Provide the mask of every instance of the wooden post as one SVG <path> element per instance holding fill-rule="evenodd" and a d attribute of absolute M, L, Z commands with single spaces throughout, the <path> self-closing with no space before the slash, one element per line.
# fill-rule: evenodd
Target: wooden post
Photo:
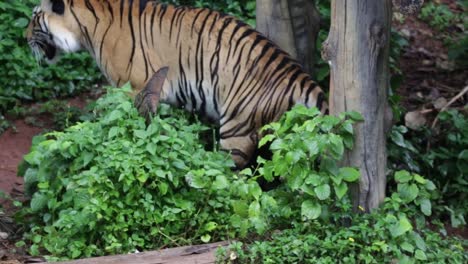
<path fill-rule="evenodd" d="M 257 30 L 263 33 L 300 62 L 308 73 L 314 74 L 314 70 L 316 43 L 317 36 L 320 28 L 320 14 L 316 9 L 313 0 L 257 0 L 256 14 L 257 18 Z"/>
<path fill-rule="evenodd" d="M 385 196 L 387 158 L 386 145 L 385 125 L 388 111 L 387 93 L 389 88 L 389 47 L 392 11 L 391 0 L 332 0 L 332 14 L 331 31 L 322 51 L 322 55 L 325 60 L 330 62 L 331 70 L 330 97 L 330 112 L 335 115 L 341 112 L 354 110 L 362 113 L 365 121 L 356 126 L 356 141 L 355 148 L 346 154 L 343 165 L 359 167 L 361 174 L 361 181 L 354 194 L 355 207 L 360 206 L 367 212 L 376 207 L 384 200 Z"/>

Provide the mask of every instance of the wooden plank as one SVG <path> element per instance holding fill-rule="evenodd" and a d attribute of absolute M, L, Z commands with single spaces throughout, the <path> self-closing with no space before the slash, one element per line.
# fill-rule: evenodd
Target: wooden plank
<path fill-rule="evenodd" d="M 230 242 L 219 242 L 210 244 L 203 245 L 189 246 L 167 249 L 156 251 L 151 251 L 133 254 L 109 256 L 92 258 L 61 262 L 55 262 L 58 264 L 177 264 L 181 263 L 194 264 L 212 264 L 216 262 L 215 253 L 218 248 L 227 246 Z"/>

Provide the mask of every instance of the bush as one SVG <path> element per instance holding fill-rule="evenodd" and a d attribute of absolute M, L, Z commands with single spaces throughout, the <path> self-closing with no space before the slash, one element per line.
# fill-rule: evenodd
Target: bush
<path fill-rule="evenodd" d="M 119 253 L 207 241 L 227 238 L 228 229 L 226 225 L 230 201 L 221 190 L 227 187 L 227 179 L 231 178 L 233 162 L 226 153 L 205 151 L 199 140 L 199 134 L 207 128 L 198 123 L 190 124 L 179 111 L 173 116 L 164 118 L 156 117 L 148 127 L 123 90 L 110 90 L 110 94 L 97 102 L 97 121 L 80 123 L 61 132 L 54 132 L 35 138 L 31 152 L 25 156 L 25 186 L 27 193 L 33 194 L 30 206 L 22 212 L 29 231 L 25 238 L 32 242 L 31 253 L 37 255 L 43 250 L 55 256 L 73 258 L 88 256 Z M 162 115 L 167 115 L 169 111 L 167 107 L 162 107 Z"/>
<path fill-rule="evenodd" d="M 299 224 L 295 224 L 293 228 L 275 232 L 259 241 L 252 242 L 248 245 L 241 242 L 233 243 L 228 250 L 218 250 L 218 263 L 346 263 L 418 263 L 424 261 L 424 263 L 466 263 L 468 256 L 465 250 L 468 241 L 455 238 L 443 237 L 440 233 L 433 231 L 426 226 L 425 217 L 431 215 L 431 204 L 430 199 L 436 188 L 432 182 L 416 174 L 411 174 L 405 171 L 395 173 L 395 180 L 399 182 L 398 190 L 385 200 L 384 205 L 379 209 L 369 214 L 352 214 L 347 210 L 341 210 L 341 217 L 337 219 L 342 221 L 331 221 L 320 219 Z"/>
<path fill-rule="evenodd" d="M 41 2 L 37 0 L 16 1 L 10 0 L 0 2 L 0 11 L 2 11 L 0 18 L 0 63 L 1 67 L 0 74 L 0 115 L 9 109 L 14 105 L 16 100 L 27 100 L 25 101 L 48 99 L 63 96 L 68 96 L 87 89 L 100 80 L 101 76 L 93 60 L 89 55 L 79 54 L 70 54 L 66 56 L 56 65 L 49 65 L 46 67 L 40 67 L 33 57 L 24 35 L 31 16 L 33 6 Z"/>
<path fill-rule="evenodd" d="M 356 181 L 358 174 L 353 168 L 337 168 L 336 161 L 340 159 L 345 147 L 352 145 L 352 122 L 342 117 L 319 116 L 319 110 L 298 107 L 284 117 L 282 129 L 280 123 L 274 123 L 268 127 L 275 133 L 264 138 L 263 143 L 273 139 L 274 162 L 285 153 L 286 159 L 275 166 L 272 161 L 262 160 L 256 171 L 246 170 L 236 176 L 230 169 L 234 163 L 226 153 L 214 151 L 205 151 L 198 135 L 207 128 L 196 122 L 191 125 L 185 116 L 176 111 L 171 114 L 167 107 L 161 107 L 160 112 L 165 118 L 157 116 L 148 127 L 123 90 L 110 90 L 109 94 L 97 102 L 95 121 L 80 123 L 61 132 L 54 132 L 35 138 L 31 151 L 26 157 L 20 174 L 24 175 L 26 192 L 32 196 L 30 203 L 23 208 L 17 219 L 26 225 L 25 241 L 31 244 L 30 251 L 34 256 L 43 253 L 62 258 L 74 258 L 119 253 L 213 241 L 236 237 L 244 237 L 251 233 L 262 233 L 277 227 L 290 226 L 292 221 L 309 221 L 320 217 L 325 218 L 339 206 L 347 190 L 346 182 Z M 270 193 L 263 192 L 256 180 L 263 174 L 268 181 L 281 174 L 284 170 L 303 171 L 299 174 L 284 174 L 287 185 Z M 292 151 L 285 150 L 289 143 L 296 144 L 302 137 L 308 137 L 306 147 Z M 305 119 L 311 119 L 300 126 Z M 335 169 L 339 173 L 333 176 Z"/>
<path fill-rule="evenodd" d="M 397 126 L 392 129 L 389 139 L 388 149 L 390 169 L 395 170 L 404 169 L 424 175 L 435 183 L 440 193 L 437 210 L 449 216 L 454 227 L 466 224 L 464 217 L 468 209 L 468 199 L 466 192 L 468 185 L 466 177 L 468 174 L 468 131 L 468 116 L 456 110 L 450 110 L 439 114 L 440 119 L 439 126 L 434 130 L 428 128 L 424 128 L 418 131 L 409 131 L 405 126 Z"/>

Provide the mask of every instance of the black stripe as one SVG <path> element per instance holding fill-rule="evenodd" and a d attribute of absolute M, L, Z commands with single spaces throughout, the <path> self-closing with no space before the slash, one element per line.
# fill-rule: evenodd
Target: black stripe
<path fill-rule="evenodd" d="M 99 22 L 99 18 L 97 16 L 93 6 L 90 2 L 89 0 L 85 0 L 85 5 L 89 11 L 93 14 L 93 16 L 95 19 L 96 20 L 93 32 L 93 36 L 95 36 L 97 28 L 97 26 Z"/>
<path fill-rule="evenodd" d="M 134 5 L 130 4 L 128 12 L 128 21 L 132 39 L 130 45 L 131 43 L 131 53 L 129 63 L 128 63 L 126 71 L 130 73 L 133 67 L 133 61 L 135 54 L 135 48 L 136 50 L 135 43 L 135 34 L 133 26 L 133 15 L 132 17 L 133 6 Z"/>

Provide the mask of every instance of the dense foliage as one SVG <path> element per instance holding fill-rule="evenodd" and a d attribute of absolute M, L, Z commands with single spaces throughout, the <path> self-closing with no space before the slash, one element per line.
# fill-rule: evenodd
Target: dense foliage
<path fill-rule="evenodd" d="M 167 245 L 172 246 L 210 239 L 210 233 L 217 240 L 227 237 L 227 224 L 230 201 L 221 190 L 227 187 L 227 179 L 232 177 L 230 168 L 233 164 L 229 156 L 224 153 L 205 151 L 199 141 L 199 134 L 206 128 L 198 123 L 190 124 L 180 113 L 166 118 L 156 117 L 148 127 L 123 90 L 114 91 L 98 101 L 95 111 L 98 113 L 95 121 L 80 123 L 69 128 L 64 132 L 55 132 L 36 138 L 31 151 L 25 158 L 27 168 L 24 173 L 27 193 L 33 194 L 29 209 L 24 212 L 24 223 L 30 223 L 27 239 L 32 241 L 31 253 L 37 255 L 41 248 L 56 256 L 65 256 L 69 258 L 114 253 L 123 253 L 136 250 L 151 249 Z M 219 224 L 222 228 L 214 234 Z M 169 110 L 162 108 L 163 115 Z M 197 185 L 204 188 L 191 188 Z"/>
<path fill-rule="evenodd" d="M 117 253 L 225 239 L 229 237 L 243 237 L 252 232 L 263 233 L 274 228 L 290 226 L 292 222 L 311 221 L 320 217 L 326 218 L 340 206 L 342 200 L 346 200 L 347 182 L 356 181 L 359 175 L 353 168 L 338 168 L 336 163 L 342 156 L 344 149 L 352 144 L 352 120 L 357 118 L 356 114 L 338 117 L 319 116 L 319 110 L 300 107 L 287 114 L 283 121 L 269 126 L 273 133 L 262 142 L 273 140 L 272 147 L 275 151 L 272 161 L 263 160 L 255 172 L 247 169 L 237 176 L 231 171 L 232 161 L 225 152 L 205 151 L 198 135 L 206 128 L 198 123 L 190 124 L 180 112 L 167 116 L 168 108 L 161 107 L 162 118 L 158 115 L 148 127 L 123 90 L 111 90 L 108 95 L 98 101 L 95 120 L 78 124 L 60 132 L 53 132 L 36 138 L 22 168 L 27 193 L 33 195 L 29 205 L 18 216 L 28 231 L 25 238 L 32 254 L 46 253 L 58 257 L 72 258 Z M 286 184 L 272 192 L 264 193 L 257 182 L 257 171 L 268 181 L 282 174 Z M 299 148 L 287 150 L 291 144 Z M 283 174 L 285 170 L 295 172 L 291 174 Z M 286 160 L 278 160 L 284 153 Z"/>
<path fill-rule="evenodd" d="M 468 116 L 455 110 L 450 110 L 439 115 L 440 119 L 438 130 L 432 130 L 427 128 L 423 128 L 418 131 L 409 131 L 405 126 L 395 126 L 391 132 L 388 147 L 390 165 L 392 170 L 404 169 L 424 175 L 436 184 L 440 193 L 437 210 L 446 215 L 450 216 L 452 226 L 457 227 L 466 224 L 464 217 L 468 212 L 468 199 L 466 191 L 468 187 L 468 166 Z"/>

